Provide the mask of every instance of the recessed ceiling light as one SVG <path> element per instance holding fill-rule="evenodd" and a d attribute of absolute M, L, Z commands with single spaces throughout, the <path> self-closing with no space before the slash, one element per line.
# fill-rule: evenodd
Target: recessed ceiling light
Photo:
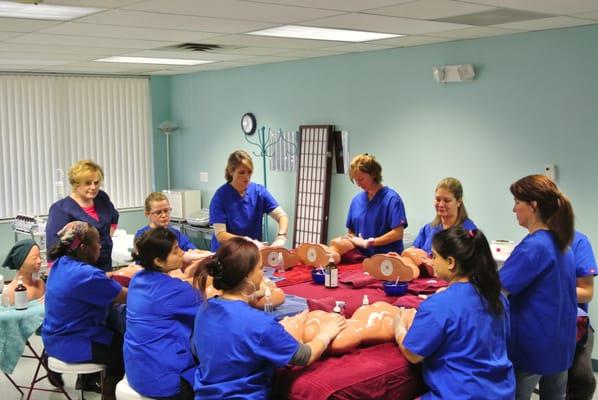
<path fill-rule="evenodd" d="M 159 58 L 133 57 L 114 56 L 95 60 L 93 61 L 108 62 L 133 63 L 152 64 L 175 65 L 197 65 L 201 64 L 210 63 L 214 61 L 200 60 L 179 59 Z"/>
<path fill-rule="evenodd" d="M 400 34 L 393 34 L 374 32 L 339 29 L 326 28 L 292 25 L 287 25 L 246 33 L 250 35 L 281 37 L 307 39 L 339 41 L 356 42 L 360 42 L 383 39 L 405 36 Z"/>
<path fill-rule="evenodd" d="M 101 8 L 77 7 L 49 4 L 23 4 L 6 1 L 0 1 L 0 17 L 35 19 L 64 20 L 69 20 L 105 10 Z"/>

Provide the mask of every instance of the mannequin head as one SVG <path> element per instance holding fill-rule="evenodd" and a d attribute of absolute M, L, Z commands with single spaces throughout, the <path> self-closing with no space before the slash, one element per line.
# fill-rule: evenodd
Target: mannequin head
<path fill-rule="evenodd" d="M 39 246 L 31 239 L 26 239 L 18 242 L 12 247 L 2 265 L 4 267 L 15 270 L 19 270 L 18 275 L 30 275 L 35 272 L 39 272 L 41 265 L 41 259 Z"/>

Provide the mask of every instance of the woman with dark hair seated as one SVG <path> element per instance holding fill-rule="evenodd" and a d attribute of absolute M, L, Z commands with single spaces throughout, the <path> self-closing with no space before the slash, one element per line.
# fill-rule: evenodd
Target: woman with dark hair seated
<path fill-rule="evenodd" d="M 98 231 L 87 222 L 72 221 L 57 232 L 59 243 L 49 251 L 50 258 L 55 260 L 49 275 L 46 287 L 45 308 L 45 317 L 42 327 L 42 336 L 46 352 L 50 356 L 67 363 L 77 363 L 92 362 L 106 365 L 106 376 L 104 380 L 102 399 L 114 399 L 114 392 L 116 384 L 122 377 L 124 373 L 122 355 L 122 335 L 110 330 L 105 323 L 108 308 L 113 302 L 125 303 L 128 291 L 113 280 L 108 278 L 104 271 L 94 266 L 100 254 L 100 237 Z"/>
<path fill-rule="evenodd" d="M 435 234 L 432 243 L 433 265 L 439 277 L 450 282 L 447 289 L 430 297 L 421 304 L 418 311 L 402 309 L 395 323 L 395 337 L 405 357 L 412 363 L 423 362 L 423 377 L 431 391 L 423 395 L 421 399 L 474 399 L 513 400 L 515 392 L 514 368 L 507 356 L 507 339 L 510 329 L 508 302 L 502 293 L 497 268 L 492 256 L 489 244 L 480 230 L 466 230 L 460 227 L 452 227 Z"/>
<path fill-rule="evenodd" d="M 346 325 L 346 320 L 337 314 L 322 326 L 318 335 L 310 342 L 302 344 L 292 337 L 272 315 L 251 307 L 248 303 L 258 289 L 263 277 L 262 262 L 260 253 L 255 243 L 240 237 L 232 237 L 221 244 L 216 254 L 202 261 L 197 270 L 196 283 L 204 294 L 209 275 L 213 278 L 214 288 L 222 291 L 222 295 L 211 298 L 199 307 L 195 322 L 194 344 L 200 363 L 195 376 L 196 399 L 223 399 L 227 398 L 266 399 L 269 395 L 272 376 L 276 368 L 290 364 L 302 366 L 309 365 L 319 358 L 331 342 Z"/>
<path fill-rule="evenodd" d="M 127 308 L 126 329 L 124 341 L 124 356 L 127 379 L 131 387 L 142 395 L 157 399 L 180 400 L 192 400 L 194 395 L 192 385 L 197 364 L 191 351 L 191 340 L 194 318 L 201 300 L 197 291 L 189 284 L 177 278 L 169 277 L 168 272 L 182 267 L 184 251 L 179 247 L 175 234 L 167 228 L 160 227 L 146 230 L 137 241 L 135 246 L 134 259 L 144 268 L 134 275 L 129 286 L 129 294 Z"/>

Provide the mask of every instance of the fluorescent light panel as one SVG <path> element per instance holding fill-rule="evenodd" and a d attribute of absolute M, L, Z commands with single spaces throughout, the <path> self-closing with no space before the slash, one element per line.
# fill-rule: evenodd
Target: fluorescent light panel
<path fill-rule="evenodd" d="M 131 63 L 153 64 L 174 65 L 184 65 L 188 66 L 209 63 L 214 61 L 198 60 L 180 59 L 158 58 L 134 57 L 114 56 L 95 60 L 93 61 L 108 62 Z"/>
<path fill-rule="evenodd" d="M 339 29 L 326 28 L 292 25 L 281 26 L 247 33 L 251 35 L 306 39 L 338 41 L 355 42 L 360 42 L 406 36 L 399 34 L 393 34 L 374 32 Z"/>
<path fill-rule="evenodd" d="M 74 7 L 50 4 L 23 4 L 6 1 L 0 1 L 0 17 L 35 19 L 62 20 L 69 20 L 77 18 L 104 10 L 103 8 Z"/>

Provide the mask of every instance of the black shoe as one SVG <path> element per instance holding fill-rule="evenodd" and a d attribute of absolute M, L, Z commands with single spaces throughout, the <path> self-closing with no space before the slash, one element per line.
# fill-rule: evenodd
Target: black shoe
<path fill-rule="evenodd" d="M 101 377 L 99 373 L 92 374 L 85 374 L 87 375 L 79 374 L 75 386 L 77 390 L 91 391 L 89 392 L 101 393 Z"/>

